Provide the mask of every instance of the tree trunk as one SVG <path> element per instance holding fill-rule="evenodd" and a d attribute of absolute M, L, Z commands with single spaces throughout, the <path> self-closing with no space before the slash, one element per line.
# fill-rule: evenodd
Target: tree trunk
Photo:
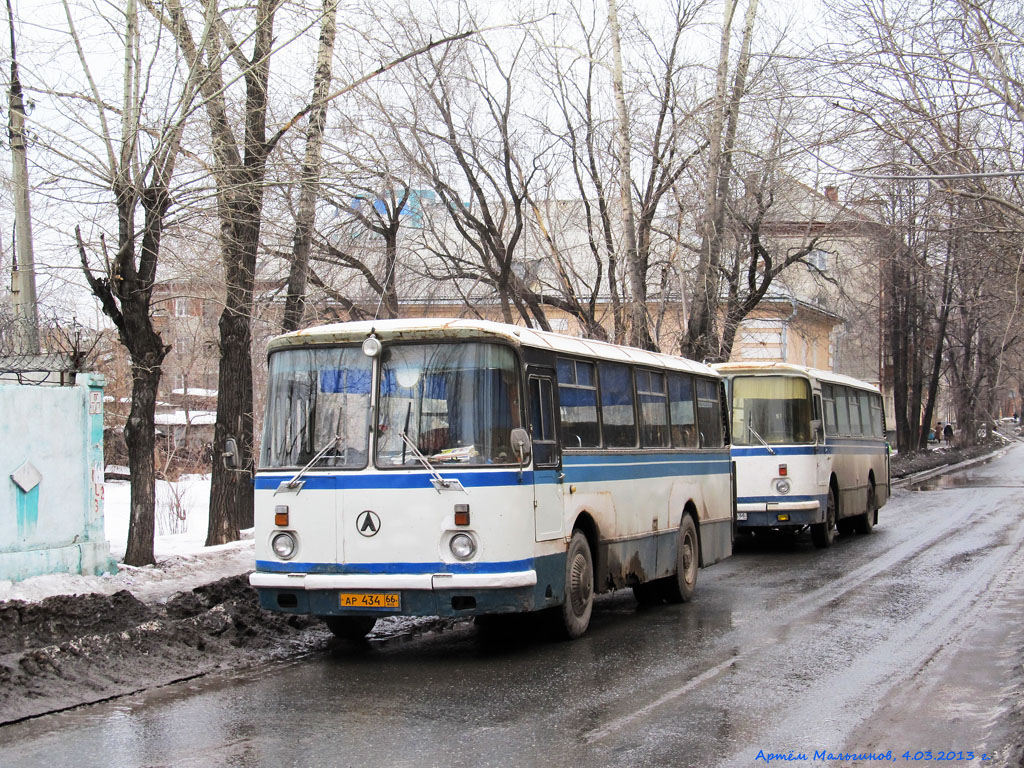
<path fill-rule="evenodd" d="M 313 87 L 312 109 L 309 114 L 306 135 L 306 145 L 300 180 L 300 197 L 296 217 L 292 259 L 290 266 L 282 327 L 284 333 L 301 328 L 305 310 L 305 301 L 313 230 L 315 222 L 315 207 L 319 194 L 321 146 L 326 117 L 327 99 L 330 90 L 336 23 L 337 0 L 324 0 L 319 49 Z"/>
<path fill-rule="evenodd" d="M 145 361 L 132 361 L 132 401 L 130 413 L 124 431 L 128 453 L 131 482 L 130 495 L 130 516 L 127 546 L 124 561 L 126 565 L 143 566 L 155 563 L 154 543 L 155 527 L 155 438 L 154 421 L 157 390 L 161 374 L 160 362 L 164 356 L 162 352 L 151 356 Z"/>

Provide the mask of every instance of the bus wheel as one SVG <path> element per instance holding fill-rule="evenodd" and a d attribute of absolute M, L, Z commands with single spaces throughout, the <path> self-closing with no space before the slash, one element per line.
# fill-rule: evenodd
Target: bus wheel
<path fill-rule="evenodd" d="M 825 522 L 811 525 L 812 543 L 819 548 L 826 548 L 832 545 L 836 536 L 836 501 L 833 487 L 830 484 L 827 500 Z"/>
<path fill-rule="evenodd" d="M 666 580 L 664 594 L 667 601 L 671 603 L 688 602 L 692 597 L 695 591 L 699 564 L 699 547 L 696 528 L 692 518 L 688 514 L 684 514 L 682 518 L 679 533 L 679 545 L 677 555 L 677 572 L 675 577 Z"/>
<path fill-rule="evenodd" d="M 559 613 L 560 619 L 557 626 L 560 635 L 567 639 L 574 639 L 583 635 L 588 627 L 592 612 L 594 593 L 594 578 L 593 559 L 589 544 L 584 534 L 579 530 L 574 530 L 567 552 L 565 580 L 565 598 Z"/>
<path fill-rule="evenodd" d="M 376 622 L 375 618 L 371 616 L 331 616 L 322 618 L 329 630 L 338 638 L 349 642 L 361 641 L 373 628 Z"/>
<path fill-rule="evenodd" d="M 867 508 L 865 512 L 855 518 L 855 525 L 857 533 L 868 534 L 872 533 L 877 512 L 875 488 L 873 484 L 869 486 Z"/>

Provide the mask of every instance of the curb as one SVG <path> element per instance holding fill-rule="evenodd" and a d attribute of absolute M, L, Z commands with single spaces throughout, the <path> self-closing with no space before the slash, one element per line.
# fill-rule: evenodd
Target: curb
<path fill-rule="evenodd" d="M 978 464 L 984 463 L 1005 454 L 1010 446 L 1006 445 L 991 452 L 954 464 L 944 465 L 905 476 L 891 481 L 892 488 L 903 488 L 931 478 L 937 476 L 966 469 Z"/>

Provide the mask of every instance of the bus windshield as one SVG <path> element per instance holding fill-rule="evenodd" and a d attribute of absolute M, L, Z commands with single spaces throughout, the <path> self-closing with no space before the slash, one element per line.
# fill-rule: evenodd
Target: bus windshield
<path fill-rule="evenodd" d="M 731 381 L 732 399 L 732 434 L 733 444 L 750 446 L 801 443 L 812 443 L 811 421 L 812 407 L 810 386 L 808 380 L 797 377 L 772 376 L 737 376 Z"/>
<path fill-rule="evenodd" d="M 371 361 L 358 347 L 299 349 L 276 352 L 271 356 L 269 368 L 268 403 L 261 452 L 261 467 L 271 468 L 304 466 L 318 456 L 315 467 L 363 468 L 367 465 L 370 407 Z"/>
<path fill-rule="evenodd" d="M 434 464 L 510 464 L 518 461 L 511 447 L 511 429 L 520 426 L 518 376 L 515 356 L 511 349 L 502 345 L 482 343 L 397 344 L 386 347 L 382 357 L 376 462 L 381 468 L 419 464 L 417 452 Z"/>

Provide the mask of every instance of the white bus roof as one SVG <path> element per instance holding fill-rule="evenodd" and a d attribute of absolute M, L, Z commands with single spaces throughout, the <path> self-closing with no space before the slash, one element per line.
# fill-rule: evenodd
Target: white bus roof
<path fill-rule="evenodd" d="M 816 379 L 827 383 L 840 384 L 867 390 L 880 394 L 880 390 L 873 385 L 846 375 L 789 363 L 773 362 L 734 362 L 713 364 L 712 368 L 722 375 L 744 374 L 751 375 L 780 374 L 801 375 Z"/>
<path fill-rule="evenodd" d="M 549 350 L 559 354 L 574 355 L 683 371 L 718 377 L 712 367 L 685 358 L 556 333 L 535 330 L 523 327 L 482 320 L 442 318 L 408 319 L 347 322 L 307 328 L 274 338 L 268 343 L 268 353 L 291 347 L 360 342 L 373 333 L 383 341 L 394 340 L 422 340 L 444 338 L 468 338 L 493 337 L 521 346 Z"/>

